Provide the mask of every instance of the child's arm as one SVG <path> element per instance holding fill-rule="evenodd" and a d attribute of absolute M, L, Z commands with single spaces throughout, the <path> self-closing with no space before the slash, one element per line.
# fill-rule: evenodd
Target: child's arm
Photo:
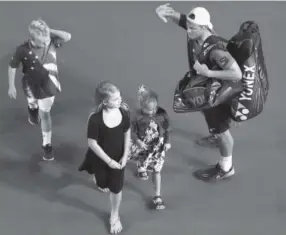
<path fill-rule="evenodd" d="M 108 156 L 98 144 L 96 140 L 94 139 L 88 138 L 88 147 L 100 158 L 109 165 L 113 160 Z"/>
<path fill-rule="evenodd" d="M 110 167 L 114 169 L 120 169 L 121 167 L 118 163 L 110 158 L 100 146 L 98 143 L 99 135 L 99 122 L 97 119 L 97 118 L 96 114 L 91 114 L 88 120 L 88 128 L 87 133 L 88 143 L 88 147 L 100 158 Z"/>
<path fill-rule="evenodd" d="M 131 126 L 130 115 L 128 112 L 128 114 L 124 116 L 124 150 L 123 155 L 120 161 L 121 169 L 123 169 L 126 165 L 128 157 L 130 154 L 131 136 Z"/>
<path fill-rule="evenodd" d="M 138 126 L 136 117 L 134 117 L 131 123 L 131 137 L 134 142 L 135 142 L 139 139 L 138 134 Z"/>
<path fill-rule="evenodd" d="M 16 99 L 17 93 L 15 85 L 15 79 L 17 70 L 22 62 L 23 56 L 23 51 L 21 46 L 18 46 L 15 52 L 14 53 L 12 58 L 9 63 L 8 70 L 8 84 L 9 86 L 8 93 L 10 97 Z"/>
<path fill-rule="evenodd" d="M 9 91 L 11 90 L 15 90 L 15 94 L 14 98 L 16 98 L 16 89 L 15 84 L 16 70 L 17 70 L 16 68 L 12 68 L 10 65 L 8 68 L 8 77 Z"/>
<path fill-rule="evenodd" d="M 52 37 L 56 37 L 60 39 L 62 43 L 63 41 L 64 43 L 70 41 L 71 39 L 71 34 L 68 32 L 61 30 L 50 29 L 51 38 Z"/>
<path fill-rule="evenodd" d="M 136 113 L 132 120 L 131 125 L 131 137 L 133 141 L 133 142 L 139 144 L 142 148 L 141 144 L 142 146 L 143 143 L 139 136 L 139 125 L 137 117 L 137 113 Z"/>
<path fill-rule="evenodd" d="M 55 48 L 60 48 L 63 44 L 70 41 L 71 39 L 71 34 L 68 32 L 60 30 L 50 29 L 50 33 L 53 44 L 57 47 Z"/>
<path fill-rule="evenodd" d="M 128 157 L 130 153 L 130 149 L 131 137 L 131 132 L 130 127 L 124 134 L 124 152 L 122 157 L 121 162 L 126 164 Z"/>
<path fill-rule="evenodd" d="M 132 122 L 131 129 L 131 137 L 133 142 L 138 146 L 139 146 L 139 148 L 147 150 L 147 145 L 142 141 L 144 140 L 141 140 L 139 132 L 140 131 L 139 128 L 140 124 L 137 119 L 136 117 L 135 117 Z"/>
<path fill-rule="evenodd" d="M 171 129 L 170 120 L 168 115 L 166 111 L 164 110 L 163 114 L 162 112 L 163 118 L 162 128 L 164 129 L 164 135 L 163 133 L 164 139 L 164 144 L 170 144 L 171 140 L 171 131 L 172 131 Z"/>
<path fill-rule="evenodd" d="M 127 160 L 128 157 L 130 153 L 131 136 L 131 127 L 130 114 L 129 114 L 125 116 L 124 129 L 124 148 L 123 159 Z"/>

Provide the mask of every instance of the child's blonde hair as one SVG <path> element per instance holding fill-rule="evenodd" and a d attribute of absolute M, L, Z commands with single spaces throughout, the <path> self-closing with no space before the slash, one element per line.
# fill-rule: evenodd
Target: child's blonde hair
<path fill-rule="evenodd" d="M 148 87 L 144 85 L 140 85 L 138 88 L 137 93 L 137 95 L 140 107 L 145 107 L 150 103 L 155 103 L 157 106 L 158 102 L 158 94 L 154 91 Z"/>
<path fill-rule="evenodd" d="M 40 19 L 34 20 L 30 23 L 30 24 L 28 28 L 29 33 L 29 37 L 32 39 L 34 39 L 40 36 L 46 37 L 50 36 L 50 31 L 49 27 L 46 22 L 39 18 Z"/>
<path fill-rule="evenodd" d="M 96 102 L 98 105 L 101 104 L 113 94 L 119 91 L 118 87 L 116 86 L 112 83 L 108 81 L 103 81 L 96 87 L 95 94 L 95 98 Z"/>

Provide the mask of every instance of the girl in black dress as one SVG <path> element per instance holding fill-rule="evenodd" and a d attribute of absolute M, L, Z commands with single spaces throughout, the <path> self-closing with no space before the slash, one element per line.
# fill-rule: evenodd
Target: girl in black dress
<path fill-rule="evenodd" d="M 110 190 L 111 213 L 110 216 L 110 231 L 112 234 L 116 234 L 122 231 L 122 226 L 119 215 L 119 209 L 121 201 L 124 178 L 124 171 L 129 153 L 130 137 L 130 118 L 128 109 L 122 106 L 122 100 L 120 92 L 116 86 L 109 82 L 102 82 L 96 89 L 96 98 L 102 107 L 98 111 L 93 113 L 89 116 L 87 133 L 88 143 L 88 149 L 86 153 L 86 157 L 79 169 L 81 171 L 86 171 L 90 174 L 94 174 L 95 176 L 98 187 L 104 189 L 106 188 Z"/>

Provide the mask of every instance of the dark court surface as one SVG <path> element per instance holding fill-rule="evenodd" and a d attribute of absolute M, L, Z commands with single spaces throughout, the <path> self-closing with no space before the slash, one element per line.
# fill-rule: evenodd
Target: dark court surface
<path fill-rule="evenodd" d="M 220 154 L 215 150 L 198 148 L 193 143 L 194 139 L 207 134 L 206 124 L 199 113 L 178 115 L 172 112 L 172 94 L 176 82 L 187 70 L 187 57 L 185 32 L 171 23 L 165 24 L 156 17 L 155 8 L 162 3 L 150 2 L 85 2 L 39 3 L 0 2 L 0 13 L 1 88 L 0 97 L 1 136 L 0 145 L 0 235 L 100 235 L 107 234 L 108 228 L 106 222 L 109 209 L 109 195 L 98 192 L 90 181 L 88 176 L 77 171 L 86 151 L 86 125 L 88 116 L 93 104 L 93 93 L 95 85 L 102 80 L 111 80 L 119 86 L 125 98 L 133 109 L 137 86 L 142 83 L 150 86 L 159 93 L 161 104 L 168 110 L 174 128 L 172 146 L 163 173 L 163 181 L 162 192 L 167 205 L 167 210 L 159 212 L 149 209 L 148 205 L 153 192 L 151 181 L 139 181 L 134 175 L 134 164 L 128 164 L 121 213 L 124 230 L 123 235 L 143 235 L 147 234 L 160 235 L 188 234 L 197 235 L 284 235 L 286 230 L 286 179 L 285 104 L 285 92 L 286 82 L 283 65 L 285 61 L 285 40 L 286 4 L 281 2 L 226 2 L 182 3 L 176 2 L 172 4 L 176 10 L 186 13 L 194 6 L 203 5 L 210 11 L 215 28 L 220 35 L 228 38 L 235 34 L 243 20 L 255 20 L 260 25 L 271 88 L 268 101 L 263 114 L 233 130 L 235 140 L 234 161 L 237 174 L 233 179 L 211 184 L 200 182 L 192 177 L 192 170 L 217 162 Z M 16 102 L 7 98 L 7 64 L 15 47 L 26 39 L 28 22 L 40 16 L 53 28 L 64 29 L 72 33 L 72 41 L 60 50 L 58 57 L 63 92 L 58 96 L 52 111 L 53 119 L 53 143 L 57 160 L 49 163 L 41 162 L 41 135 L 39 127 L 30 126 L 27 121 L 26 101 L 20 88 L 20 72 L 17 79 L 18 97 Z"/>

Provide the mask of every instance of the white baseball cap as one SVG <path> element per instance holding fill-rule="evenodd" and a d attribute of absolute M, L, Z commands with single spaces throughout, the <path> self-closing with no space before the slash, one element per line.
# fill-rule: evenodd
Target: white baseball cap
<path fill-rule="evenodd" d="M 197 7 L 193 9 L 192 9 L 187 16 L 187 20 L 198 25 L 203 26 L 208 26 L 211 30 L 213 29 L 213 25 L 210 20 L 210 16 L 209 11 L 202 7 Z"/>

